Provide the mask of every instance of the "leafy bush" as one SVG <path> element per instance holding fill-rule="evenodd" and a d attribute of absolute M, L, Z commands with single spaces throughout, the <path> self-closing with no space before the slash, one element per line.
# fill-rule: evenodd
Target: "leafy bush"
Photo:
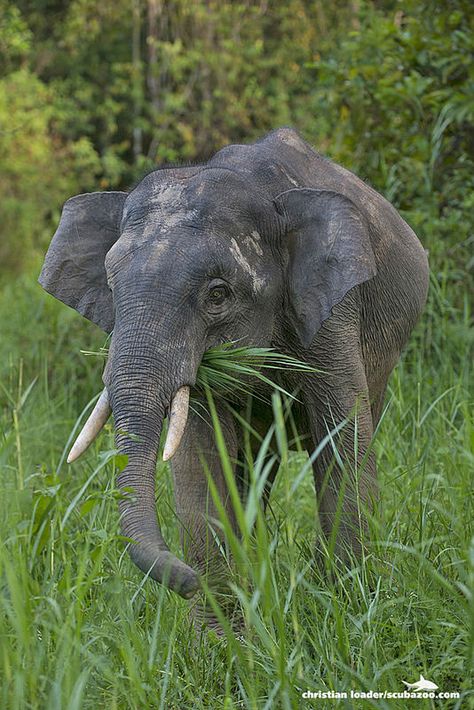
<path fill-rule="evenodd" d="M 440 3 L 405 0 L 389 12 L 377 9 L 374 3 L 363 3 L 358 27 L 353 29 L 335 46 L 328 46 L 311 66 L 314 84 L 312 99 L 317 128 L 329 153 L 367 179 L 397 205 L 430 250 L 431 262 L 435 269 L 449 254 L 459 271 L 469 270 L 473 265 L 472 248 L 474 236 L 474 66 L 472 59 L 474 48 L 474 24 L 471 3 L 464 0 Z M 461 283 L 457 298 L 462 298 Z"/>

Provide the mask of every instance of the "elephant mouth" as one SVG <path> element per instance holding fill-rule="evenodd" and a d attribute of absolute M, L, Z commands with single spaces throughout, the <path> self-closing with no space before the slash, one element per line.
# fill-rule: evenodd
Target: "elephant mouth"
<path fill-rule="evenodd" d="M 187 384 L 178 388 L 173 397 L 166 413 L 168 418 L 168 430 L 163 452 L 163 462 L 171 459 L 178 449 L 186 426 L 189 408 L 190 388 Z M 69 452 L 66 463 L 71 463 L 78 459 L 90 446 L 95 440 L 102 430 L 112 413 L 107 388 L 104 388 L 97 401 L 93 410 L 86 421 Z"/>

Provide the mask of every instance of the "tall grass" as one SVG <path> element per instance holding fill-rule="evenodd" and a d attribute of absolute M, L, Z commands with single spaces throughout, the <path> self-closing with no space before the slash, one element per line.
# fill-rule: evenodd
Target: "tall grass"
<path fill-rule="evenodd" d="M 196 640 L 191 633 L 186 602 L 142 577 L 127 556 L 119 536 L 115 476 L 123 462 L 116 455 L 110 426 L 80 461 L 68 468 L 63 462 L 66 443 L 82 409 L 100 387 L 101 362 L 80 354 L 81 349 L 97 350 L 104 336 L 40 291 L 27 279 L 3 290 L 0 308 L 1 487 L 0 600 L 0 707 L 5 708 L 163 708 L 259 708 L 336 707 L 338 702 L 302 700 L 303 690 L 404 690 L 402 680 L 416 681 L 421 673 L 444 690 L 460 690 L 461 700 L 412 702 L 412 707 L 473 707 L 471 666 L 474 659 L 474 558 L 472 488 L 474 428 L 469 389 L 472 385 L 472 335 L 468 301 L 451 302 L 448 271 L 440 270 L 433 281 L 428 309 L 390 383 L 385 412 L 376 440 L 382 498 L 372 528 L 368 554 L 362 565 L 346 573 L 321 574 L 312 563 L 312 551 L 318 544 L 313 483 L 306 456 L 289 450 L 283 419 L 288 416 L 283 394 L 273 395 L 274 425 L 283 462 L 265 517 L 258 504 L 269 466 L 267 436 L 251 469 L 248 501 L 237 510 L 241 539 L 231 539 L 231 549 L 241 573 L 233 585 L 249 629 L 242 640 L 229 631 L 222 640 L 209 633 Z M 178 527 L 173 511 L 171 482 L 167 465 L 157 466 L 158 509 L 165 537 L 179 552 Z M 380 700 L 364 703 L 351 700 L 340 707 L 406 708 L 409 700 Z M 218 435 L 224 468 L 229 475 L 230 461 Z"/>

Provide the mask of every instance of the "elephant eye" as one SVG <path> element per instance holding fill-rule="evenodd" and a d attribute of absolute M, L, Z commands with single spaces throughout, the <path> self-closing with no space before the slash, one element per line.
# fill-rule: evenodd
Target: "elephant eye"
<path fill-rule="evenodd" d="M 222 286 L 218 286 L 220 287 L 215 287 L 211 290 L 209 294 L 209 298 L 210 302 L 216 305 L 223 302 L 227 295 L 227 289 Z"/>
<path fill-rule="evenodd" d="M 211 309 L 222 305 L 230 295 L 230 289 L 225 283 L 221 282 L 215 282 L 210 284 L 210 286 L 207 297 L 207 302 Z"/>

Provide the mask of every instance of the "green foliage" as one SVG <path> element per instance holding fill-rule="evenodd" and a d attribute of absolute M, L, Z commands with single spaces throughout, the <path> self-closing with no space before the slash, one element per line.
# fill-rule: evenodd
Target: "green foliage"
<path fill-rule="evenodd" d="M 390 12 L 378 10 L 370 3 L 363 3 L 358 24 L 334 47 L 327 47 L 312 66 L 314 81 L 312 99 L 319 132 L 330 155 L 367 179 L 398 207 L 428 248 L 434 266 L 449 252 L 459 272 L 449 276 L 459 283 L 458 298 L 463 296 L 464 280 L 459 271 L 473 267 L 472 251 L 474 224 L 474 63 L 474 20 L 471 3 L 465 0 L 455 0 L 445 3 L 405 0 Z"/>
<path fill-rule="evenodd" d="M 0 68 L 2 72 L 10 70 L 25 59 L 31 49 L 32 34 L 18 7 L 2 0 L 0 4 Z"/>
<path fill-rule="evenodd" d="M 48 129 L 53 112 L 49 91 L 37 78 L 26 69 L 19 69 L 0 81 L 0 153 L 2 157 L 2 169 L 0 173 L 0 188 L 2 196 L 0 203 L 0 221 L 2 233 L 0 241 L 0 263 L 4 269 L 13 269 L 26 264 L 33 245 L 40 240 L 52 209 L 66 197 L 73 183 L 67 184 L 65 177 L 65 157 Z"/>
<path fill-rule="evenodd" d="M 296 358 L 277 352 L 273 348 L 237 347 L 232 342 L 222 344 L 214 347 L 205 352 L 198 369 L 196 387 L 204 393 L 209 389 L 215 396 L 233 397 L 242 394 L 252 394 L 266 401 L 270 401 L 260 391 L 262 387 L 270 392 L 277 390 L 288 397 L 293 398 L 292 394 L 283 389 L 274 379 L 270 379 L 270 375 L 277 374 L 270 371 L 316 372 L 314 368 Z"/>

